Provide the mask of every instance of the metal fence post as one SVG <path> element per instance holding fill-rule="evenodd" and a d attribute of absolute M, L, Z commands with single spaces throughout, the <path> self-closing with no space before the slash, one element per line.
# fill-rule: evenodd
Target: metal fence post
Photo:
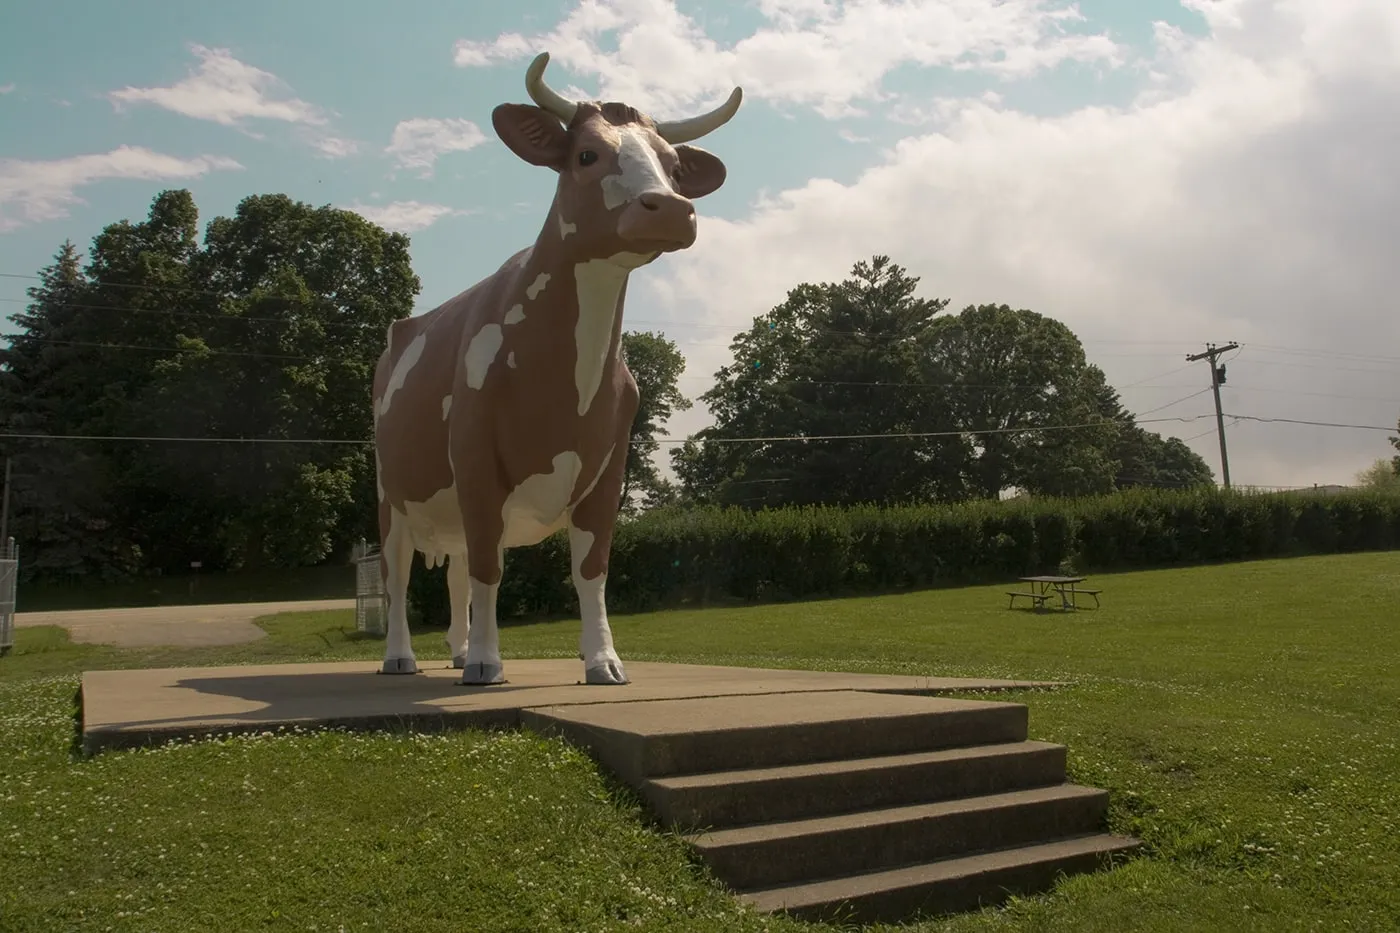
<path fill-rule="evenodd" d="M 0 544 L 0 656 L 7 654 L 14 646 L 14 624 L 18 579 L 18 558 L 16 544 L 12 537 Z"/>
<path fill-rule="evenodd" d="M 380 555 L 377 547 L 372 547 L 362 540 L 355 546 L 352 557 L 356 570 L 356 630 L 383 637 L 387 628 L 385 589 L 381 570 Z"/>

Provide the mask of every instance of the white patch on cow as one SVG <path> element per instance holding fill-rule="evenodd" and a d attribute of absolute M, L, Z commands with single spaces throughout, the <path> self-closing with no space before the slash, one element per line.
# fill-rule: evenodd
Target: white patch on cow
<path fill-rule="evenodd" d="M 493 323 L 485 325 L 472 339 L 465 354 L 466 384 L 473 389 L 481 389 L 489 369 L 501 348 L 504 336 L 501 326 Z"/>
<path fill-rule="evenodd" d="M 517 365 L 514 351 L 512 351 L 508 354 L 507 361 L 507 366 L 512 369 L 515 369 Z"/>
<path fill-rule="evenodd" d="M 543 291 L 551 276 L 549 273 L 540 273 L 531 285 L 526 288 L 527 299 L 534 300 Z"/>
<path fill-rule="evenodd" d="M 452 394 L 447 394 L 442 401 L 442 416 L 443 420 L 447 420 L 452 404 Z"/>
<path fill-rule="evenodd" d="M 520 322 L 524 320 L 526 316 L 524 312 L 522 304 L 516 304 L 509 309 L 504 319 L 504 325 L 512 325 Z"/>
<path fill-rule="evenodd" d="M 579 647 L 586 670 L 614 667 L 619 673 L 623 667 L 616 653 L 606 613 L 605 596 L 606 572 L 589 579 L 583 578 L 582 565 L 594 545 L 595 535 L 570 523 L 568 529 L 571 558 L 572 579 L 578 596 L 581 624 Z"/>
<path fill-rule="evenodd" d="M 510 258 L 504 265 L 514 268 L 523 268 L 528 262 L 532 255 L 533 249 L 533 245 L 522 250 Z"/>
<path fill-rule="evenodd" d="M 604 457 L 597 473 L 589 484 L 578 497 L 576 502 L 581 502 L 589 496 L 602 478 L 616 449 L 615 443 Z"/>
<path fill-rule="evenodd" d="M 404 526 L 415 549 L 424 553 L 426 564 L 430 567 L 436 566 L 449 556 L 465 558 L 466 544 L 457 492 L 454 484 L 436 493 L 425 502 L 404 502 Z"/>
<path fill-rule="evenodd" d="M 582 460 L 577 452 L 565 451 L 553 457 L 551 472 L 532 475 L 520 483 L 507 497 L 502 506 L 502 517 L 504 526 L 503 547 L 516 547 L 534 545 L 565 526 L 573 492 L 582 468 Z"/>
<path fill-rule="evenodd" d="M 577 232 L 577 226 L 572 223 L 567 223 L 560 215 L 558 222 L 561 240 L 566 238 L 572 233 Z"/>
<path fill-rule="evenodd" d="M 428 336 L 424 333 L 417 336 L 408 346 L 395 364 L 378 409 L 380 415 L 385 414 L 389 409 L 394 393 L 404 385 L 409 373 L 421 358 Z"/>
<path fill-rule="evenodd" d="M 576 356 L 576 386 L 578 394 L 577 412 L 581 417 L 588 411 L 599 389 L 607 363 L 607 358 L 621 293 L 630 269 L 609 259 L 593 259 L 575 266 L 578 306 L 578 317 L 575 330 Z"/>
<path fill-rule="evenodd" d="M 638 130 L 629 128 L 619 131 L 618 172 L 604 177 L 601 182 L 605 208 L 611 211 L 648 191 L 672 192 L 654 149 Z"/>

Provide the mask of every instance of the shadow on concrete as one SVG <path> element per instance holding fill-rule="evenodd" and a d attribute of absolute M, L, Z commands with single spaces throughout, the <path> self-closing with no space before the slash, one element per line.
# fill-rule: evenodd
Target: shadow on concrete
<path fill-rule="evenodd" d="M 84 730 L 83 749 L 88 755 L 98 750 L 150 746 L 178 739 L 289 730 L 337 728 L 353 730 L 428 731 L 469 728 L 493 729 L 518 727 L 520 705 L 505 698 L 537 687 L 507 683 L 487 686 L 459 685 L 455 678 L 414 675 L 386 675 L 373 671 L 233 676 L 196 676 L 179 679 L 173 687 L 260 704 L 258 708 L 134 720 Z M 433 701 L 457 701 L 449 708 Z M 460 706 L 462 699 L 481 701 Z"/>

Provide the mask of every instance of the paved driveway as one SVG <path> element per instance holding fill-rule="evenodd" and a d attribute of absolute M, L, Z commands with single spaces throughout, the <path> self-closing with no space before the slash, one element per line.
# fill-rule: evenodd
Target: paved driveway
<path fill-rule="evenodd" d="M 253 603 L 17 613 L 14 620 L 17 627 L 57 625 L 67 629 L 74 642 L 131 647 L 171 646 L 188 647 L 227 645 L 250 642 L 265 637 L 266 633 L 251 621 L 258 617 L 282 612 L 354 609 L 354 599 L 312 601 Z"/>

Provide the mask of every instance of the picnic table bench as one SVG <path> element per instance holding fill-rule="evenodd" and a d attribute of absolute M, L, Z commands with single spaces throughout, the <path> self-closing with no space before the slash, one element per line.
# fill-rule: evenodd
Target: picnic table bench
<path fill-rule="evenodd" d="M 1055 596 L 1060 597 L 1062 609 L 1078 608 L 1076 597 L 1081 595 L 1090 596 L 1094 599 L 1096 608 L 1100 605 L 1099 600 L 1102 589 L 1078 588 L 1077 584 L 1083 582 L 1086 578 L 1082 576 L 1040 576 L 1019 577 L 1019 581 L 1031 584 L 1029 590 L 1015 591 L 1007 591 L 1010 598 L 1008 609 L 1014 607 L 1016 599 L 1021 598 L 1029 600 L 1033 609 L 1045 609 L 1047 601 Z"/>

